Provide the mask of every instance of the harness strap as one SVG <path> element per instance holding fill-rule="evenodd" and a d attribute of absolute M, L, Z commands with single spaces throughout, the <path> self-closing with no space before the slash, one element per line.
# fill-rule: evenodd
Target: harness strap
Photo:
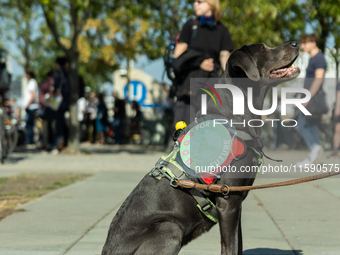
<path fill-rule="evenodd" d="M 178 179 L 191 180 L 184 171 L 181 171 L 175 164 L 171 163 L 166 167 L 175 175 L 175 177 Z"/>
<path fill-rule="evenodd" d="M 155 165 L 155 169 L 162 169 L 164 168 L 169 175 L 173 178 L 184 180 L 191 180 L 189 176 L 187 175 L 185 171 L 181 170 L 181 167 L 175 163 L 174 158 L 175 158 L 179 148 L 177 146 L 167 157 L 163 157 L 159 159 Z"/>
<path fill-rule="evenodd" d="M 201 192 L 194 188 L 189 191 L 193 197 L 197 202 L 198 203 L 197 206 L 201 211 L 204 215 L 214 222 L 217 223 L 218 221 L 218 214 L 216 208 L 216 206 L 208 199 L 210 198 L 205 198 Z"/>
<path fill-rule="evenodd" d="M 176 156 L 176 152 L 174 153 L 175 149 L 168 157 L 160 158 L 155 165 L 155 168 L 149 174 L 155 178 L 160 179 L 162 175 L 166 177 L 170 182 L 171 187 L 177 187 L 176 182 L 179 180 L 184 180 L 191 181 L 191 178 L 183 171 L 179 165 L 174 162 L 171 162 L 171 159 Z M 216 223 L 218 222 L 218 214 L 215 205 L 211 202 L 209 198 L 204 197 L 204 196 L 199 190 L 195 189 L 190 189 L 190 193 L 195 200 L 196 200 L 198 209 L 208 218 L 212 221 Z"/>
<path fill-rule="evenodd" d="M 159 159 L 155 165 L 155 168 L 151 171 L 150 175 L 155 178 L 159 179 L 163 176 L 169 179 L 171 187 L 178 187 L 177 182 L 182 180 L 187 181 L 191 181 L 191 179 L 178 163 L 174 160 L 179 150 L 179 143 L 175 142 L 174 150 L 167 156 Z M 216 223 L 218 222 L 218 213 L 216 207 L 209 198 L 205 197 L 199 190 L 195 188 L 191 188 L 189 191 L 192 196 L 197 202 L 197 206 L 202 213 L 208 218 L 212 221 Z M 254 139 L 247 133 L 243 131 L 237 131 L 236 135 L 244 141 L 248 147 L 252 148 L 258 156 L 261 167 L 263 163 L 262 159 L 262 155 L 256 150 L 262 151 L 263 146 L 262 142 L 260 138 Z"/>
<path fill-rule="evenodd" d="M 268 159 L 276 162 L 281 162 L 284 160 L 276 160 L 269 157 L 262 151 L 261 151 L 263 155 L 264 156 Z"/>

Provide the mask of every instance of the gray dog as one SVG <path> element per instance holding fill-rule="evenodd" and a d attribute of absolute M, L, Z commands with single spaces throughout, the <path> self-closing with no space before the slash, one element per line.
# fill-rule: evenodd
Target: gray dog
<path fill-rule="evenodd" d="M 197 207 L 197 203 L 191 194 L 185 189 L 171 187 L 168 180 L 164 178 L 158 180 L 147 174 L 127 198 L 118 211 L 111 223 L 106 242 L 103 248 L 102 255 L 112 254 L 125 255 L 136 254 L 140 255 L 163 254 L 178 254 L 182 246 L 211 229 L 216 223 L 208 219 Z M 247 92 L 247 87 L 252 86 L 254 98 L 253 103 L 256 109 L 262 109 L 265 96 L 269 89 L 285 81 L 297 77 L 300 72 L 298 67 L 290 67 L 296 59 L 299 53 L 297 42 L 291 42 L 275 48 L 270 48 L 263 44 L 257 44 L 245 46 L 233 52 L 226 65 L 226 70 L 222 77 L 222 82 L 237 85 L 243 92 Z M 241 210 L 242 201 L 247 197 L 248 192 L 232 192 L 227 196 L 217 193 L 205 192 L 199 191 L 216 205 L 217 216 L 220 228 L 221 246 L 221 254 L 226 255 L 242 255 Z M 208 101 L 208 114 L 218 114 L 237 121 L 241 117 L 233 116 L 232 109 L 232 96 L 229 90 L 223 89 L 216 89 L 226 106 L 217 108 L 212 100 Z M 247 186 L 253 184 L 256 173 L 247 173 L 237 178 L 229 178 L 222 173 L 221 178 L 217 180 L 217 184 L 232 186 Z M 252 150 L 247 150 L 241 160 L 236 161 L 232 164 L 239 170 L 241 166 L 254 166 L 259 164 L 257 154 Z M 240 126 L 240 130 L 250 135 L 255 140 L 261 137 L 261 128 Z M 241 118 L 246 120 L 258 118 L 245 106 L 245 113 Z M 243 83 L 235 78 L 246 78 L 249 82 Z M 192 181 L 199 182 L 199 180 L 192 177 Z"/>

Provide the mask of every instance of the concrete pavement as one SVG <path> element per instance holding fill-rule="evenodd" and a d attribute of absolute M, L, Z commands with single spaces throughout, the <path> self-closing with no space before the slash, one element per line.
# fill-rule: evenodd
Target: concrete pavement
<path fill-rule="evenodd" d="M 86 254 L 100 254 L 111 220 L 121 204 L 138 182 L 153 166 L 159 157 L 165 153 L 127 147 L 123 148 L 111 146 L 88 146 L 81 148 L 88 153 L 80 156 L 59 155 L 55 156 L 42 153 L 15 153 L 7 164 L 0 166 L 0 177 L 14 175 L 26 172 L 64 172 L 93 173 L 92 177 L 55 191 L 38 199 L 19 206 L 26 211 L 11 215 L 0 222 L 0 255 L 59 254 L 75 255 Z M 303 254 L 340 255 L 339 229 L 340 191 L 338 178 L 331 178 L 288 187 L 251 191 L 243 206 L 242 220 L 244 255 L 292 255 Z M 215 226 L 212 230 L 183 248 L 180 254 L 220 254 L 220 244 L 218 226 Z M 282 158 L 287 165 L 304 157 L 308 153 L 303 151 L 269 151 L 268 155 L 273 158 Z M 270 183 L 283 180 L 280 178 L 265 178 L 260 175 L 255 184 Z M 324 157 L 324 163 L 340 163 L 340 160 L 332 159 L 331 161 Z M 274 163 L 266 159 L 265 164 Z"/>

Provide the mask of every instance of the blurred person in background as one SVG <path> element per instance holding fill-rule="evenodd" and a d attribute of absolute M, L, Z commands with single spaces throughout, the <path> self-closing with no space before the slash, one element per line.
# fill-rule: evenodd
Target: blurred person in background
<path fill-rule="evenodd" d="M 67 125 L 66 127 L 65 114 L 67 110 L 68 112 L 69 106 L 69 91 L 68 70 L 69 64 L 66 57 L 58 57 L 55 61 L 55 67 L 56 71 L 54 77 L 54 93 L 61 94 L 63 98 L 61 103 L 56 113 L 56 132 L 54 142 L 51 153 L 56 155 L 66 144 L 66 140 L 65 136 Z"/>
<path fill-rule="evenodd" d="M 39 97 L 40 109 L 40 116 L 42 120 L 43 125 L 42 148 L 44 150 L 50 150 L 53 144 L 53 120 L 54 122 L 56 116 L 55 111 L 50 108 L 49 106 L 44 103 L 45 95 L 48 93 L 53 93 L 54 89 L 54 72 L 50 70 L 47 74 L 47 79 L 41 84 L 40 89 Z"/>
<path fill-rule="evenodd" d="M 126 115 L 125 100 L 123 100 L 118 97 L 118 94 L 115 90 L 112 94 L 114 98 L 114 115 L 113 128 L 115 136 L 115 143 L 118 144 L 122 144 L 124 139 L 123 138 L 123 131 L 126 119 Z"/>
<path fill-rule="evenodd" d="M 143 118 L 143 115 L 140 109 L 140 107 L 138 103 L 134 100 L 132 103 L 132 109 L 134 112 L 135 113 L 132 119 L 131 120 L 131 133 L 134 134 L 141 134 L 140 128 L 140 124 Z"/>
<path fill-rule="evenodd" d="M 38 102 L 38 86 L 36 81 L 34 72 L 31 70 L 26 70 L 25 75 L 27 79 L 27 85 L 25 90 L 23 106 L 26 112 L 25 120 L 26 124 L 26 128 L 25 141 L 28 148 L 33 148 L 34 146 L 34 131 L 33 131 L 36 114 L 39 107 Z"/>
<path fill-rule="evenodd" d="M 189 19 L 184 25 L 180 35 L 178 43 L 175 48 L 174 53 L 174 69 L 180 71 L 176 75 L 177 93 L 176 91 L 177 101 L 175 108 L 175 113 L 174 122 L 183 121 L 189 125 L 193 120 L 196 113 L 200 108 L 197 102 L 190 102 L 190 96 L 198 91 L 191 91 L 190 84 L 190 78 L 214 78 L 219 77 L 224 70 L 231 51 L 234 48 L 229 31 L 220 21 L 222 17 L 222 12 L 219 0 L 196 0 L 194 4 L 196 15 L 196 19 Z"/>
<path fill-rule="evenodd" d="M 87 131 L 85 118 L 86 104 L 86 100 L 85 95 L 82 95 L 77 101 L 77 118 L 79 123 L 80 137 L 80 142 L 82 142 L 86 141 L 87 135 L 86 133 Z"/>
<path fill-rule="evenodd" d="M 337 85 L 337 90 L 335 106 L 334 113 L 334 120 L 335 124 L 333 142 L 333 149 L 332 156 L 337 157 L 339 157 L 340 155 L 340 81 Z"/>
<path fill-rule="evenodd" d="M 301 36 L 301 47 L 303 51 L 309 53 L 311 57 L 308 66 L 306 70 L 306 78 L 304 84 L 304 88 L 309 90 L 311 94 L 311 100 L 321 90 L 326 69 L 326 62 L 324 54 L 320 50 L 317 45 L 319 38 L 316 34 L 312 34 Z M 307 146 L 309 153 L 308 157 L 301 161 L 296 163 L 296 166 L 301 167 L 315 163 L 321 156 L 324 150 L 320 144 L 318 125 L 321 119 L 321 115 L 319 116 L 314 116 L 313 115 L 314 119 L 310 119 L 305 116 L 302 112 L 300 112 L 297 120 L 298 124 L 297 127 L 297 131 L 304 141 Z M 307 105 L 315 107 L 323 107 L 318 105 L 311 105 L 313 104 L 317 104 L 320 102 L 314 102 L 310 100 L 309 102 L 303 104 L 307 109 Z"/>
<path fill-rule="evenodd" d="M 96 125 L 97 111 L 98 100 L 96 96 L 95 92 L 90 92 L 89 95 L 89 97 L 86 103 L 85 114 L 85 118 L 88 134 L 88 139 L 87 143 L 95 143 L 96 141 L 97 129 Z"/>
<path fill-rule="evenodd" d="M 108 110 L 104 100 L 105 98 L 105 94 L 103 93 L 99 93 L 98 97 L 98 101 L 96 119 L 96 129 L 99 137 L 97 141 L 97 143 L 102 144 L 104 144 L 105 140 L 105 134 L 106 128 L 108 125 Z"/>

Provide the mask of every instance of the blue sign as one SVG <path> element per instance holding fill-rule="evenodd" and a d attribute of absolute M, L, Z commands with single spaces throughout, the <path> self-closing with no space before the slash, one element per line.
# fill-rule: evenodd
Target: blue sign
<path fill-rule="evenodd" d="M 130 84 L 125 86 L 124 91 L 124 97 L 128 99 L 130 103 L 135 100 L 139 105 L 143 105 L 145 98 L 146 100 L 147 92 L 147 88 L 141 81 L 133 80 L 128 83 Z M 128 91 L 128 87 L 129 86 L 129 93 Z"/>

